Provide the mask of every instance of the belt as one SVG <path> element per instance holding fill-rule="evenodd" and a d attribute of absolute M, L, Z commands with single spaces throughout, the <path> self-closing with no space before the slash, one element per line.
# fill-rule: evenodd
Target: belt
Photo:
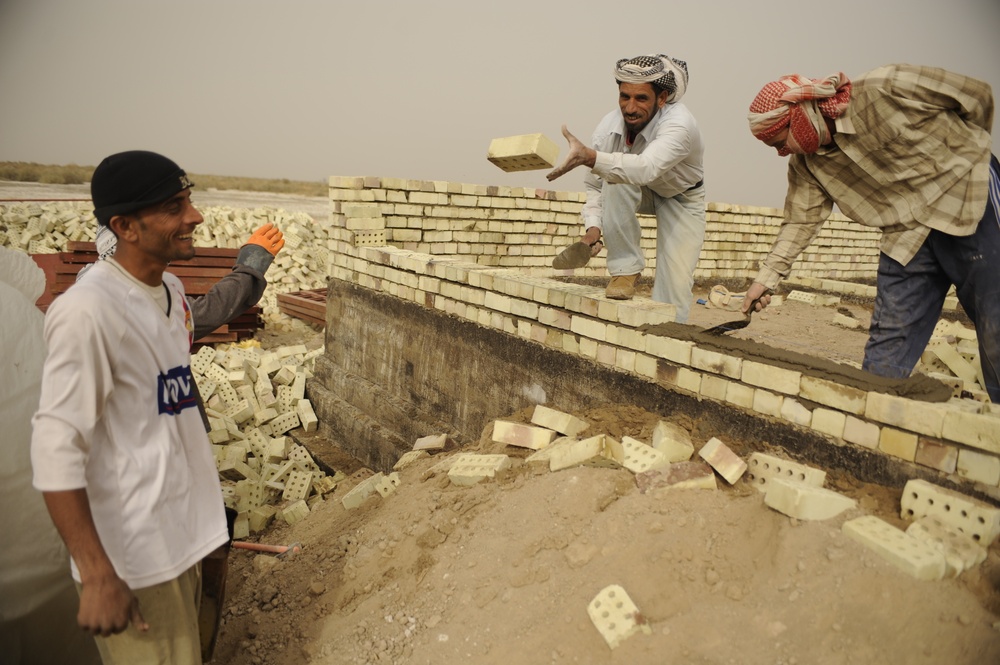
<path fill-rule="evenodd" d="M 704 180 L 702 179 L 697 182 L 697 183 L 690 187 L 686 190 L 684 191 L 691 191 L 703 186 L 704 184 Z"/>

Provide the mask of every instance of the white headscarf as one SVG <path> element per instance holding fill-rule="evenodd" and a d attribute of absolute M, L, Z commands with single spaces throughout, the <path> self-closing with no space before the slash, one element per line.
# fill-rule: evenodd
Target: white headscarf
<path fill-rule="evenodd" d="M 661 54 L 650 54 L 627 59 L 618 60 L 614 68 L 615 80 L 621 83 L 651 83 L 654 87 L 668 91 L 667 103 L 671 103 L 679 101 L 686 91 L 688 84 L 687 62 Z"/>

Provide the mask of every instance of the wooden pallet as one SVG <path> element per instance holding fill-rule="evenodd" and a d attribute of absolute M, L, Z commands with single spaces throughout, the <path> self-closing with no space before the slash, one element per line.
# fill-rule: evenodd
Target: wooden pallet
<path fill-rule="evenodd" d="M 46 311 L 51 302 L 75 283 L 77 274 L 84 266 L 98 260 L 94 242 L 81 242 L 69 241 L 67 245 L 67 251 L 53 254 L 36 254 L 30 255 L 45 274 L 47 288 L 35 303 L 42 311 Z M 195 257 L 187 261 L 178 261 L 171 264 L 168 270 L 180 279 L 189 298 L 203 296 L 223 277 L 231 271 L 239 250 L 228 248 L 197 248 Z M 223 342 L 233 342 L 252 337 L 262 325 L 260 306 L 253 306 L 198 341 L 198 345 Z"/>
<path fill-rule="evenodd" d="M 277 298 L 279 311 L 289 316 L 322 326 L 326 325 L 326 308 L 327 288 L 309 290 L 279 294 Z"/>

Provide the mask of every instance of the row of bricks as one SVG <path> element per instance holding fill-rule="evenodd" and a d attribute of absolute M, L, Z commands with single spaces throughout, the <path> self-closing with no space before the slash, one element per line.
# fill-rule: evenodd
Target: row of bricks
<path fill-rule="evenodd" d="M 584 201 L 584 194 L 580 192 L 570 192 L 530 188 L 480 185 L 442 181 L 427 181 L 371 176 L 364 177 L 340 176 L 330 176 L 328 183 L 331 191 L 350 190 L 374 192 L 380 191 L 384 193 L 393 191 L 472 195 L 480 196 L 521 197 L 554 201 Z M 711 202 L 706 205 L 708 212 L 733 213 L 740 215 L 757 215 L 765 217 L 782 218 L 782 210 L 775 208 Z M 842 221 L 847 219 L 840 215 L 831 215 L 831 221 Z"/>
<path fill-rule="evenodd" d="M 548 201 L 524 198 L 512 199 L 499 199 L 495 197 L 485 197 L 431 194 L 412 194 L 405 203 L 400 201 L 368 202 L 331 200 L 331 211 L 349 217 L 373 217 L 393 215 L 430 216 L 458 216 L 468 213 L 469 208 L 494 209 L 514 209 L 549 212 L 566 212 L 579 213 L 584 205 L 574 202 Z"/>
<path fill-rule="evenodd" d="M 948 472 L 951 461 L 973 479 L 995 486 L 1000 483 L 999 473 L 1000 433 L 995 416 L 954 410 L 933 405 L 938 421 L 926 415 L 915 421 L 904 414 L 925 411 L 926 403 L 875 393 L 868 393 L 794 371 L 699 348 L 693 342 L 646 335 L 632 327 L 654 319 L 669 320 L 674 314 L 669 306 L 646 302 L 646 309 L 603 299 L 597 289 L 511 275 L 491 275 L 490 271 L 446 261 L 428 262 L 429 257 L 417 258 L 385 252 L 368 255 L 383 263 L 371 265 L 359 258 L 353 270 L 335 265 L 333 276 L 352 281 L 548 345 L 582 355 L 625 371 L 635 372 L 697 394 L 784 419 L 860 445 L 881 450 L 907 460 L 927 464 L 933 455 L 917 453 L 920 435 L 952 441 L 979 450 L 969 450 L 928 441 L 923 449 L 948 451 L 934 467 Z M 387 266 L 395 263 L 418 272 L 436 271 L 441 277 L 424 276 Z M 452 284 L 442 289 L 442 278 L 479 287 Z M 795 397 L 820 405 L 814 412 Z M 921 423 L 916 432 L 909 421 Z"/>
<path fill-rule="evenodd" d="M 438 230 L 450 226 L 462 226 L 451 221 L 428 225 L 423 218 L 387 218 L 386 231 L 383 241 L 368 244 L 391 244 L 404 249 L 441 256 L 460 255 L 474 257 L 481 263 L 491 266 L 490 256 L 498 254 L 554 257 L 567 241 L 569 236 L 520 234 L 519 237 L 503 230 L 505 226 L 502 222 L 491 222 L 490 230 L 485 232 Z M 793 275 L 798 277 L 833 276 L 845 279 L 870 279 L 877 265 L 877 251 L 866 253 L 855 250 L 846 252 L 808 253 L 799 258 Z M 697 268 L 699 277 L 747 277 L 767 253 L 770 246 L 762 243 L 759 247 L 723 250 L 709 240 L 704 244 Z M 655 233 L 641 241 L 641 249 L 650 261 L 655 260 Z M 526 251 L 521 247 L 526 244 L 544 248 L 544 251 Z M 502 235 L 504 240 L 493 247 L 481 247 L 495 242 L 496 235 Z M 523 265 L 544 265 L 544 262 L 528 262 Z M 512 266 L 521 265 L 516 262 L 507 262 Z"/>
<path fill-rule="evenodd" d="M 333 201 L 331 217 L 335 224 L 343 226 L 346 220 L 359 219 L 365 220 L 386 219 L 392 217 L 406 219 L 407 226 L 420 219 L 425 220 L 424 225 L 431 228 L 440 219 L 460 221 L 465 225 L 470 220 L 533 221 L 570 226 L 575 230 L 580 224 L 579 211 L 575 206 L 563 206 L 545 209 L 531 206 L 491 206 L 489 201 L 480 201 L 465 208 L 443 205 L 385 204 Z M 706 223 L 706 237 L 735 243 L 734 247 L 769 247 L 777 233 L 779 226 L 748 226 L 709 217 Z M 859 228 L 853 232 L 825 228 L 813 242 L 811 247 L 878 248 L 880 239 L 875 231 Z M 640 223 L 644 237 L 655 237 L 655 218 L 645 215 L 639 215 Z"/>
<path fill-rule="evenodd" d="M 443 181 L 426 181 L 372 176 L 358 177 L 330 176 L 328 184 L 331 190 L 398 190 L 414 192 L 424 192 L 483 195 L 507 197 L 527 197 L 552 200 L 582 200 L 582 193 L 519 187 L 481 185 Z"/>
<path fill-rule="evenodd" d="M 546 190 L 518 187 L 478 185 L 440 181 L 421 181 L 372 177 L 367 178 L 330 176 L 331 201 L 353 200 L 357 201 L 411 203 L 407 194 L 438 194 L 443 196 L 427 198 L 431 202 L 452 202 L 456 205 L 473 205 L 469 200 L 474 196 L 480 206 L 482 197 L 524 199 L 528 201 L 567 202 L 584 203 L 585 193 Z M 758 225 L 777 226 L 783 217 L 781 209 L 714 202 L 708 202 L 706 206 L 707 217 L 729 222 L 751 217 Z M 842 215 L 834 213 L 828 221 L 825 229 L 848 229 L 857 231 L 862 228 Z M 355 195 L 365 193 L 369 195 L 363 198 L 352 198 L 348 196 L 352 191 Z M 500 207 L 508 205 L 501 202 Z M 872 233 L 866 230 L 860 233 Z M 418 195 L 417 200 L 423 199 Z"/>
<path fill-rule="evenodd" d="M 561 250 L 573 234 L 560 234 L 548 224 L 517 223 L 509 224 L 491 222 L 488 227 L 476 228 L 459 220 L 429 220 L 421 218 L 407 218 L 389 217 L 381 219 L 345 220 L 341 227 L 353 230 L 386 230 L 388 241 L 424 242 L 431 245 L 450 242 L 469 243 L 495 243 L 509 246 L 512 250 L 524 245 L 545 246 L 552 255 Z M 827 273 L 839 270 L 853 270 L 864 269 L 866 277 L 870 277 L 877 265 L 878 251 L 860 252 L 855 249 L 848 252 L 808 253 L 802 256 L 802 263 Z M 751 245 L 713 241 L 710 234 L 702 245 L 701 260 L 728 260 L 739 261 L 747 267 L 765 258 L 770 249 L 770 242 Z M 650 259 L 655 258 L 656 244 L 655 232 L 651 232 L 647 238 L 644 233 L 639 246 Z"/>
<path fill-rule="evenodd" d="M 783 281 L 784 286 L 802 286 L 818 290 L 844 294 L 855 295 L 871 299 L 875 298 L 877 290 L 876 286 L 862 283 L 833 279 L 828 277 L 808 275 L 808 271 L 793 269 L 788 278 Z M 960 304 L 952 289 L 951 294 L 945 298 L 943 309 L 950 312 L 957 311 Z M 867 271 L 865 275 L 857 275 L 862 279 L 871 279 L 873 274 Z"/>
<path fill-rule="evenodd" d="M 384 221 L 385 226 L 411 226 L 422 220 L 420 228 L 432 229 L 453 226 L 467 228 L 469 219 L 485 221 L 523 221 L 551 224 L 543 230 L 550 234 L 556 233 L 560 226 L 571 226 L 574 233 L 579 224 L 579 206 L 569 204 L 546 208 L 531 205 L 514 206 L 498 209 L 481 201 L 468 203 L 471 207 L 428 206 L 408 204 L 344 203 L 334 201 L 330 220 L 336 225 L 350 227 L 349 220 Z M 709 216 L 706 225 L 706 242 L 726 242 L 725 248 L 753 251 L 767 251 L 779 227 L 747 228 Z M 811 247 L 867 248 L 877 250 L 879 246 L 879 236 L 869 230 L 848 231 L 826 230 L 813 241 Z M 643 237 L 655 238 L 655 218 L 640 214 Z M 494 225 L 494 230 L 504 231 L 512 230 L 503 225 Z"/>

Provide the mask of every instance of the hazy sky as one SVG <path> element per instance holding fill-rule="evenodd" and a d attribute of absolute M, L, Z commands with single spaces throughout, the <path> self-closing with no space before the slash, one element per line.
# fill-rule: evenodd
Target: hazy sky
<path fill-rule="evenodd" d="M 491 138 L 542 131 L 566 150 L 561 123 L 587 141 L 600 117 L 617 106 L 612 64 L 619 58 L 658 52 L 688 60 L 691 82 L 684 101 L 697 117 L 705 139 L 708 200 L 770 207 L 783 204 L 786 161 L 751 137 L 746 122 L 747 106 L 763 84 L 789 72 L 818 77 L 843 70 L 850 77 L 883 64 L 899 62 L 940 66 L 984 79 L 1000 95 L 1000 0 L 784 0 L 718 0 L 621 2 L 520 0 L 484 3 L 474 0 L 378 1 L 306 0 L 0 0 L 0 160 L 95 165 L 107 154 L 135 147 L 163 152 L 192 173 L 317 180 L 333 175 L 367 175 L 582 190 L 582 168 L 549 185 L 542 170 L 507 175 L 485 159 Z"/>

